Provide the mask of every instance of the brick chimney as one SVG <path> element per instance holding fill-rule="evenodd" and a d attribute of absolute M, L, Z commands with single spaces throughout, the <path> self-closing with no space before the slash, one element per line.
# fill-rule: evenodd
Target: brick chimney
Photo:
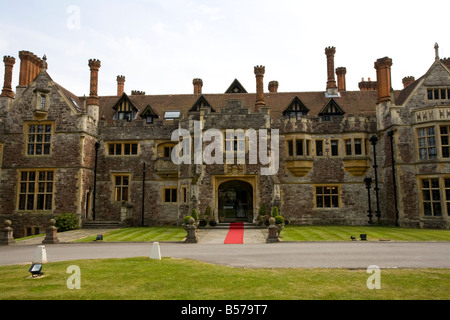
<path fill-rule="evenodd" d="M 40 72 L 43 65 L 43 61 L 31 52 L 25 51 L 19 51 L 19 57 L 21 61 L 20 69 L 19 82 L 19 86 L 25 87 L 29 85 L 35 78 Z"/>
<path fill-rule="evenodd" d="M 368 78 L 368 81 L 365 81 L 363 77 L 361 81 L 359 84 L 359 89 L 362 91 L 376 91 L 377 89 L 377 82 L 375 81 L 371 81 L 371 78 Z"/>
<path fill-rule="evenodd" d="M 391 101 L 391 73 L 392 59 L 387 57 L 378 59 L 375 63 L 374 66 L 377 71 L 377 81 L 378 95 L 378 99 L 377 103 L 381 103 Z"/>
<path fill-rule="evenodd" d="M 101 61 L 99 60 L 94 59 L 90 59 L 88 64 L 90 68 L 90 94 L 87 100 L 87 105 L 98 105 L 99 102 L 98 97 L 98 73 L 101 66 Z"/>
<path fill-rule="evenodd" d="M 124 92 L 125 78 L 126 77 L 122 75 L 118 75 L 120 76 L 117 76 L 117 96 L 122 96 Z"/>
<path fill-rule="evenodd" d="M 278 81 L 273 81 L 269 82 L 269 87 L 268 85 L 269 92 L 273 93 L 277 93 L 278 91 L 279 84 Z"/>
<path fill-rule="evenodd" d="M 4 82 L 4 86 L 2 92 L 0 96 L 5 97 L 14 98 L 14 93 L 12 89 L 12 85 L 13 67 L 15 63 L 15 58 L 13 57 L 8 56 L 4 56 L 4 59 L 3 59 L 5 67 Z"/>
<path fill-rule="evenodd" d="M 408 87 L 410 85 L 415 82 L 415 78 L 412 76 L 407 76 L 409 77 L 404 77 L 402 80 L 402 82 L 404 86 L 404 88 Z"/>
<path fill-rule="evenodd" d="M 450 71 L 450 58 L 447 57 L 447 58 L 440 59 L 440 60 Z"/>
<path fill-rule="evenodd" d="M 337 87 L 335 78 L 334 73 L 335 72 L 334 65 L 334 58 L 336 51 L 335 47 L 329 47 L 325 48 L 325 53 L 327 57 L 327 72 L 328 76 L 327 87 L 327 91 L 331 91 L 334 92 Z"/>
<path fill-rule="evenodd" d="M 194 90 L 194 94 L 202 94 L 202 91 L 203 83 L 202 79 L 196 78 L 193 80 Z"/>
<path fill-rule="evenodd" d="M 261 107 L 265 106 L 264 87 L 264 81 L 265 67 L 263 66 L 256 66 L 254 67 L 254 71 L 256 78 L 256 101 L 255 106 L 256 111 L 258 111 L 260 106 Z"/>
<path fill-rule="evenodd" d="M 336 73 L 338 82 L 338 90 L 341 91 L 346 91 L 346 74 L 347 72 L 345 67 L 340 67 L 336 69 Z"/>

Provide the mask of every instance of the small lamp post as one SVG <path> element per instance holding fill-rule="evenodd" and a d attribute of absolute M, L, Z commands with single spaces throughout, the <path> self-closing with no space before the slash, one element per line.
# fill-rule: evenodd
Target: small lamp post
<path fill-rule="evenodd" d="M 372 178 L 368 177 L 367 176 L 364 180 L 364 181 L 366 184 L 366 188 L 368 191 L 368 210 L 369 224 L 373 224 L 372 219 L 373 215 L 372 217 L 371 201 L 370 192 L 372 180 Z"/>

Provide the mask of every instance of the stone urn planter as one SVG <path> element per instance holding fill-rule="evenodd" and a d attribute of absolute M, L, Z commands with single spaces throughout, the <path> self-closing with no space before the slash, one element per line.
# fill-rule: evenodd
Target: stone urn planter
<path fill-rule="evenodd" d="M 278 237 L 282 237 L 281 236 L 280 234 L 283 229 L 284 229 L 285 225 L 284 223 L 280 224 L 276 224 L 277 228 L 277 231 Z"/>

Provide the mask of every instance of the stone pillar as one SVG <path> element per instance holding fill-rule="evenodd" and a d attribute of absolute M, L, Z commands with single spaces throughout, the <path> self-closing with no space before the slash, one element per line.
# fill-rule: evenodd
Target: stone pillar
<path fill-rule="evenodd" d="M 56 222 L 54 219 L 50 219 L 49 221 L 50 225 L 49 226 L 46 230 L 46 236 L 44 240 L 41 242 L 44 244 L 56 244 L 60 242 L 57 235 L 57 229 L 55 226 Z"/>
<path fill-rule="evenodd" d="M 123 76 L 119 75 L 118 77 L 117 75 L 117 96 L 122 96 L 124 92 L 125 76 Z"/>
<path fill-rule="evenodd" d="M 254 72 L 256 77 L 256 91 L 257 89 L 256 96 L 256 102 L 255 106 L 257 112 L 259 109 L 259 107 L 261 107 L 265 106 L 264 88 L 264 84 L 263 79 L 264 81 L 265 67 L 263 66 L 257 66 L 254 68 Z"/>
<path fill-rule="evenodd" d="M 202 79 L 197 78 L 193 80 L 194 90 L 194 94 L 202 94 L 202 91 L 203 83 Z"/>
<path fill-rule="evenodd" d="M 388 58 L 387 56 L 376 61 L 374 66 L 377 72 L 377 78 L 378 98 L 377 103 L 387 102 L 391 100 L 391 73 L 392 59 Z"/>
<path fill-rule="evenodd" d="M 9 220 L 7 220 L 4 222 L 5 228 L 2 229 L 0 235 L 0 245 L 10 245 L 15 243 L 15 241 L 13 237 L 13 230 L 11 227 L 12 222 Z"/>
<path fill-rule="evenodd" d="M 196 229 L 195 224 L 194 226 L 195 221 L 192 217 L 190 220 L 189 218 L 189 225 L 187 226 L 185 226 L 185 228 L 187 232 L 187 236 L 185 242 L 186 243 L 197 243 L 198 241 L 197 235 L 196 233 Z"/>
<path fill-rule="evenodd" d="M 334 58 L 336 51 L 335 47 L 328 47 L 325 49 L 325 53 L 327 57 L 327 72 L 328 76 L 327 87 L 327 91 L 330 89 L 336 89 L 337 87 L 335 78 L 334 73 L 335 72 L 334 67 Z"/>
<path fill-rule="evenodd" d="M 4 81 L 4 85 L 3 90 L 0 96 L 5 97 L 14 98 L 14 93 L 12 90 L 12 85 L 13 67 L 15 63 L 15 58 L 13 57 L 8 56 L 4 56 L 4 59 L 3 59 L 5 67 Z"/>
<path fill-rule="evenodd" d="M 266 240 L 267 243 L 273 243 L 278 242 L 280 241 L 278 235 L 278 228 L 275 224 L 275 220 L 272 216 L 269 220 L 270 226 L 269 224 L 268 230 L 269 232 L 268 237 Z"/>

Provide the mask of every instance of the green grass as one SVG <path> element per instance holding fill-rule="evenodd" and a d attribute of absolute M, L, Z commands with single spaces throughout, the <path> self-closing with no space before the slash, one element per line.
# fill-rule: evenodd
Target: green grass
<path fill-rule="evenodd" d="M 103 234 L 103 241 L 106 242 L 135 241 L 139 242 L 158 241 L 182 241 L 186 236 L 186 232 L 183 227 L 168 226 L 163 227 L 147 227 L 125 228 L 111 231 L 107 233 Z M 96 236 L 92 236 L 78 240 L 77 242 L 88 242 L 96 240 Z"/>
<path fill-rule="evenodd" d="M 420 229 L 409 229 L 396 227 L 380 226 L 297 226 L 287 225 L 281 233 L 283 241 L 351 241 L 350 237 L 353 235 L 355 238 L 360 239 L 360 234 L 367 234 L 368 241 L 378 241 L 382 240 L 401 241 L 450 241 L 450 230 Z"/>
<path fill-rule="evenodd" d="M 332 269 L 248 269 L 214 265 L 190 260 L 165 258 L 160 261 L 141 257 L 128 259 L 87 260 L 66 262 L 50 263 L 44 265 L 44 277 L 37 279 L 29 279 L 28 266 L 10 266 L 0 267 L 0 300 L 171 300 L 393 300 L 447 300 L 450 289 L 450 269 L 381 269 L 381 290 L 370 290 L 365 286 L 370 275 L 364 270 Z M 69 290 L 66 284 L 70 274 L 66 273 L 69 265 L 78 265 L 81 271 L 81 290 Z"/>
<path fill-rule="evenodd" d="M 450 241 L 450 230 L 420 229 L 412 229 L 384 226 L 299 226 L 287 225 L 281 233 L 283 241 L 351 241 L 350 236 L 360 239 L 360 234 L 367 234 L 368 241 L 378 241 L 382 240 L 401 241 Z M 108 232 L 103 234 L 103 241 L 108 242 L 132 241 L 141 242 L 164 241 L 182 241 L 186 236 L 186 232 L 183 227 L 175 226 L 165 226 L 163 227 L 148 227 L 124 228 Z M 90 242 L 96 240 L 96 236 L 92 236 L 82 239 L 76 241 L 78 242 Z M 19 241 L 27 238 L 15 239 Z"/>

